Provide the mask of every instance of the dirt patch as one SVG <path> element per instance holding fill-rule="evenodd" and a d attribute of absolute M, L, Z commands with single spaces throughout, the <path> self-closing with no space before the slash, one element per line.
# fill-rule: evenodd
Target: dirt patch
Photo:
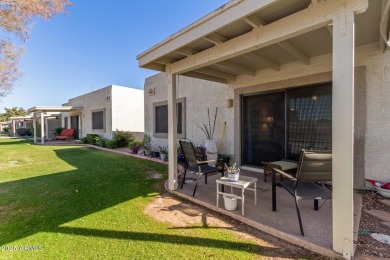
<path fill-rule="evenodd" d="M 251 241 L 262 248 L 261 253 L 267 257 L 261 256 L 261 259 L 295 259 L 299 258 L 322 259 L 328 259 L 305 249 L 301 248 L 279 239 L 269 235 L 235 220 L 197 205 L 187 202 L 182 201 L 166 193 L 156 196 L 156 198 L 144 210 L 145 214 L 161 222 L 169 223 L 178 228 L 182 228 L 185 233 L 186 227 L 201 226 L 208 228 L 212 227 L 224 229 L 231 233 L 236 237 L 238 241 L 244 239 Z"/>
<path fill-rule="evenodd" d="M 160 173 L 156 171 L 148 171 L 147 173 L 146 171 L 147 177 L 147 179 L 159 179 L 163 178 L 163 174 Z"/>
<path fill-rule="evenodd" d="M 390 213 L 390 207 L 384 205 L 379 202 L 379 200 L 383 200 L 384 198 L 375 192 L 371 191 L 360 192 L 363 198 L 362 212 L 359 229 L 359 233 L 357 241 L 357 245 L 356 254 L 359 255 L 371 256 L 382 257 L 388 259 L 390 258 L 390 245 L 380 242 L 371 237 L 371 233 L 378 233 L 386 235 L 390 235 L 390 228 L 387 227 L 380 224 L 380 221 L 375 218 L 368 215 L 365 211 L 368 210 L 382 210 Z"/>

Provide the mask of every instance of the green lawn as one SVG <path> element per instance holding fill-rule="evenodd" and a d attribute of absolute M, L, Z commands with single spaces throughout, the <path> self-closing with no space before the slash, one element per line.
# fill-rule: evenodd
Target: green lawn
<path fill-rule="evenodd" d="M 31 259 L 62 259 L 66 258 L 77 259 L 84 258 L 141 259 L 148 258 L 159 259 L 200 258 L 251 259 L 259 257 L 262 248 L 249 241 L 238 239 L 230 232 L 220 229 L 194 227 L 185 229 L 177 229 L 168 224 L 161 223 L 143 214 L 143 209 L 160 191 L 162 180 L 147 179 L 145 172 L 156 171 L 167 177 L 167 167 L 157 163 L 84 147 L 56 146 L 45 146 L 33 145 L 30 141 L 22 139 L 0 139 L 0 258 Z M 35 247 L 35 251 L 27 251 Z"/>

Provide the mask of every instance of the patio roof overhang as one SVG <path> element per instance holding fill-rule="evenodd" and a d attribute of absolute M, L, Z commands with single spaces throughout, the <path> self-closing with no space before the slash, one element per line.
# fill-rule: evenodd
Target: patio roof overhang
<path fill-rule="evenodd" d="M 27 110 L 28 113 L 55 113 L 66 112 L 82 110 L 82 107 L 64 106 L 36 106 Z"/>
<path fill-rule="evenodd" d="M 34 118 L 31 116 L 13 116 L 8 118 L 10 120 L 31 120 Z"/>
<path fill-rule="evenodd" d="M 311 58 L 332 53 L 332 21 L 338 10 L 353 11 L 357 15 L 355 19 L 355 47 L 371 43 L 378 43 L 378 48 L 386 48 L 381 35 L 381 30 L 387 37 L 389 30 L 389 12 L 384 10 L 386 1 L 359 0 L 343 1 L 308 0 L 291 0 L 287 1 L 273 0 L 233 0 L 213 12 L 142 53 L 137 56 L 140 67 L 160 71 L 170 71 L 171 73 L 223 83 L 233 82 L 243 78 L 259 76 L 266 70 L 281 71 L 286 64 L 297 61 L 310 66 Z"/>
<path fill-rule="evenodd" d="M 177 175 L 176 148 L 177 142 L 176 123 L 176 94 L 177 74 L 216 82 L 227 83 L 232 86 L 249 86 L 258 84 L 265 75 L 273 75 L 267 78 L 268 82 L 282 80 L 285 73 L 291 73 L 291 66 L 297 66 L 301 70 L 314 70 L 317 57 L 327 56 L 328 60 L 327 66 L 328 72 L 332 72 L 332 97 L 333 196 L 332 221 L 333 239 L 333 250 L 342 254 L 344 258 L 350 259 L 354 255 L 353 234 L 353 181 L 354 141 L 354 82 L 355 48 L 361 46 L 372 45 L 385 50 L 388 46 L 390 0 L 233 0 L 137 56 L 139 67 L 166 72 L 168 79 L 168 129 L 169 171 L 168 188 L 172 190 L 178 189 Z M 291 77 L 300 77 L 298 72 Z M 240 154 L 240 144 L 236 148 Z"/>

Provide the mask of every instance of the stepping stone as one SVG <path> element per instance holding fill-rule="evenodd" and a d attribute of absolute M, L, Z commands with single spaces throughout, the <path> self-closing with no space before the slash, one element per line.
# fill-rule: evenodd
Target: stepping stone
<path fill-rule="evenodd" d="M 382 199 L 384 200 L 378 200 L 380 203 L 386 206 L 390 207 L 390 200 L 386 200 Z"/>
<path fill-rule="evenodd" d="M 390 213 L 380 210 L 366 210 L 365 212 L 371 216 L 372 216 L 384 222 L 390 222 Z"/>
<path fill-rule="evenodd" d="M 387 227 L 390 228 L 390 222 L 380 222 L 381 225 L 382 223 L 382 225 Z"/>

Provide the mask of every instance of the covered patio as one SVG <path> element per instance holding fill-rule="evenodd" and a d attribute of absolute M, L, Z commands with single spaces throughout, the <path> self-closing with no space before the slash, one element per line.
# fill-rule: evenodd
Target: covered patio
<path fill-rule="evenodd" d="M 177 75 L 192 77 L 223 83 L 228 87 L 234 89 L 234 160 L 241 165 L 242 154 L 241 111 L 243 94 L 272 91 L 279 89 L 328 82 L 332 83 L 332 105 L 333 197 L 332 206 L 319 212 L 327 214 L 321 222 L 308 207 L 307 215 L 312 217 L 304 220 L 306 226 L 312 226 L 312 233 L 303 239 L 313 246 L 321 244 L 348 259 L 354 255 L 354 225 L 357 225 L 354 210 L 354 172 L 360 172 L 364 177 L 364 170 L 358 165 L 365 162 L 356 159 L 363 155 L 356 150 L 356 135 L 365 119 L 355 106 L 355 87 L 359 84 L 366 84 L 364 68 L 356 68 L 364 65 L 369 51 L 384 51 L 388 45 L 389 19 L 390 1 L 348 0 L 327 1 L 317 0 L 294 0 L 288 1 L 266 0 L 233 0 L 137 56 L 140 67 L 166 72 L 168 79 L 168 128 L 169 172 L 168 189 L 174 192 L 178 187 L 177 164 L 177 134 L 176 129 Z M 292 223 L 274 222 L 272 216 L 273 212 L 263 202 L 270 203 L 266 192 L 259 192 L 259 205 L 252 207 L 247 221 L 278 237 L 300 244 L 299 233 L 294 213 L 283 211 L 289 208 L 279 200 L 280 209 L 277 213 L 281 220 L 290 219 Z M 214 189 L 198 193 L 198 203 L 215 204 L 215 184 L 199 186 L 199 189 Z M 323 224 L 319 232 L 314 232 L 315 227 Z M 295 206 L 287 201 L 292 198 L 286 198 L 286 203 Z M 188 195 L 185 190 L 178 192 Z"/>
<path fill-rule="evenodd" d="M 10 127 L 11 127 L 12 131 L 12 134 L 10 131 L 10 134 L 14 137 L 16 137 L 18 128 L 27 128 L 27 123 L 32 121 L 34 119 L 30 116 L 14 116 L 8 118 Z"/>
<path fill-rule="evenodd" d="M 33 134 L 34 138 L 34 143 L 37 143 L 37 122 L 39 121 L 41 125 L 40 130 L 40 143 L 43 144 L 45 143 L 45 136 L 48 137 L 48 120 L 51 118 L 61 118 L 61 125 L 64 126 L 62 115 L 61 112 L 74 112 L 83 110 L 79 107 L 67 106 L 37 106 L 31 108 L 27 110 L 28 113 L 32 113 L 33 124 L 34 132 Z M 72 125 L 68 116 L 68 126 Z"/>
<path fill-rule="evenodd" d="M 271 185 L 271 181 L 265 182 L 262 179 L 262 173 L 246 170 L 241 170 L 241 175 L 257 178 L 257 205 L 254 205 L 254 193 L 249 190 L 245 190 L 245 214 L 241 215 L 241 200 L 237 204 L 237 209 L 232 211 L 225 209 L 223 196 L 220 194 L 219 203 L 219 207 L 216 206 L 216 180 L 220 178 L 220 173 L 208 177 L 208 184 L 204 184 L 203 178 L 201 179 L 197 188 L 196 196 L 192 197 L 195 182 L 188 183 L 184 184 L 183 189 L 178 189 L 170 192 L 195 203 L 229 216 L 241 222 L 265 232 L 311 250 L 330 257 L 335 258 L 340 256 L 332 250 L 332 200 L 320 200 L 319 211 L 313 210 L 313 201 L 301 201 L 300 206 L 305 236 L 300 235 L 299 225 L 293 197 L 283 188 L 277 187 L 276 191 L 277 211 L 272 211 Z M 361 196 L 355 194 L 354 201 L 354 213 L 355 233 L 358 228 L 357 224 L 360 217 L 361 202 Z M 230 187 L 225 187 L 225 192 L 230 192 Z M 234 194 L 239 194 L 240 190 L 234 189 Z M 358 235 L 355 234 L 354 241 Z M 194 174 L 193 179 L 197 178 Z"/>

